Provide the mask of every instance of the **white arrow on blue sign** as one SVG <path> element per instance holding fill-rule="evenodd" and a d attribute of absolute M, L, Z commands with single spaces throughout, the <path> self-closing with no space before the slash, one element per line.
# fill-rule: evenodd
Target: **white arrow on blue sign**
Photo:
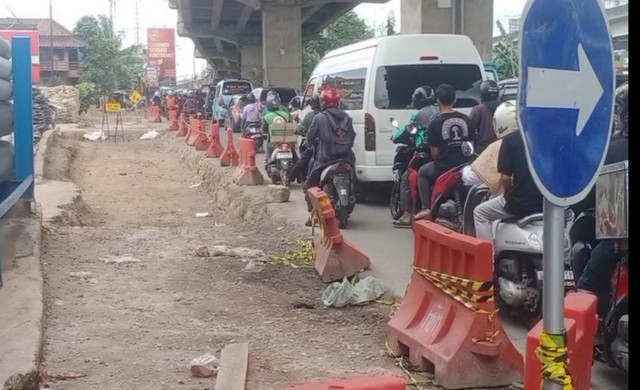
<path fill-rule="evenodd" d="M 520 35 L 520 82 L 518 96 L 518 119 L 526 148 L 528 161 L 534 180 L 546 199 L 559 206 L 568 206 L 583 200 L 594 185 L 606 155 L 612 127 L 615 83 L 613 49 L 606 15 L 601 0 L 528 0 L 523 13 Z"/>

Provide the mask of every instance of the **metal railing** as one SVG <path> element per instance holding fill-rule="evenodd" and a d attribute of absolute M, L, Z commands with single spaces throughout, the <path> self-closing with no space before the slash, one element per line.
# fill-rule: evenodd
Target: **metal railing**
<path fill-rule="evenodd" d="M 45 60 L 40 62 L 40 67 L 41 71 L 55 71 L 62 72 L 74 70 L 79 70 L 79 63 L 76 61 L 57 60 L 52 62 L 51 60 Z"/>
<path fill-rule="evenodd" d="M 34 200 L 34 153 L 32 88 L 31 67 L 30 38 L 25 36 L 17 36 L 12 38 L 13 97 L 14 127 L 14 167 L 13 180 L 0 182 L 0 218 L 6 215 L 20 199 Z M 0 250 L 0 288 L 2 285 L 2 259 Z M 0 246 L 4 243 L 0 242 Z"/>

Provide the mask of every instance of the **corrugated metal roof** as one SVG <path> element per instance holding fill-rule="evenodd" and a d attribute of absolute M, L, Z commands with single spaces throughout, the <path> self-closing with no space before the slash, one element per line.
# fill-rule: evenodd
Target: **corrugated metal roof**
<path fill-rule="evenodd" d="M 0 29 L 15 30 L 38 30 L 40 37 L 40 46 L 51 46 L 51 32 L 53 32 L 53 47 L 75 48 L 82 47 L 86 45 L 80 40 L 70 31 L 54 20 L 51 26 L 51 19 L 31 18 L 0 18 Z"/>

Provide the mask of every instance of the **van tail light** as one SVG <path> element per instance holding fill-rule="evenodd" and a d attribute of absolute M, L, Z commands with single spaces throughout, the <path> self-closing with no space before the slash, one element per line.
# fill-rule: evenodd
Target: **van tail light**
<path fill-rule="evenodd" d="M 437 60 L 440 58 L 438 56 L 428 55 L 424 55 L 420 57 L 421 62 L 422 61 Z"/>
<path fill-rule="evenodd" d="M 376 137 L 375 120 L 370 114 L 366 113 L 364 119 L 365 124 L 364 128 L 365 144 L 365 151 L 376 151 Z"/>

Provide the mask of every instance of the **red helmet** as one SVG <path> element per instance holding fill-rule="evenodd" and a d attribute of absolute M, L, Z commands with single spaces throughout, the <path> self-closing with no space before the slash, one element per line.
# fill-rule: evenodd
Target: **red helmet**
<path fill-rule="evenodd" d="M 341 95 L 334 87 L 329 87 L 322 90 L 320 96 L 320 105 L 323 110 L 330 107 L 338 107 L 341 99 Z"/>

